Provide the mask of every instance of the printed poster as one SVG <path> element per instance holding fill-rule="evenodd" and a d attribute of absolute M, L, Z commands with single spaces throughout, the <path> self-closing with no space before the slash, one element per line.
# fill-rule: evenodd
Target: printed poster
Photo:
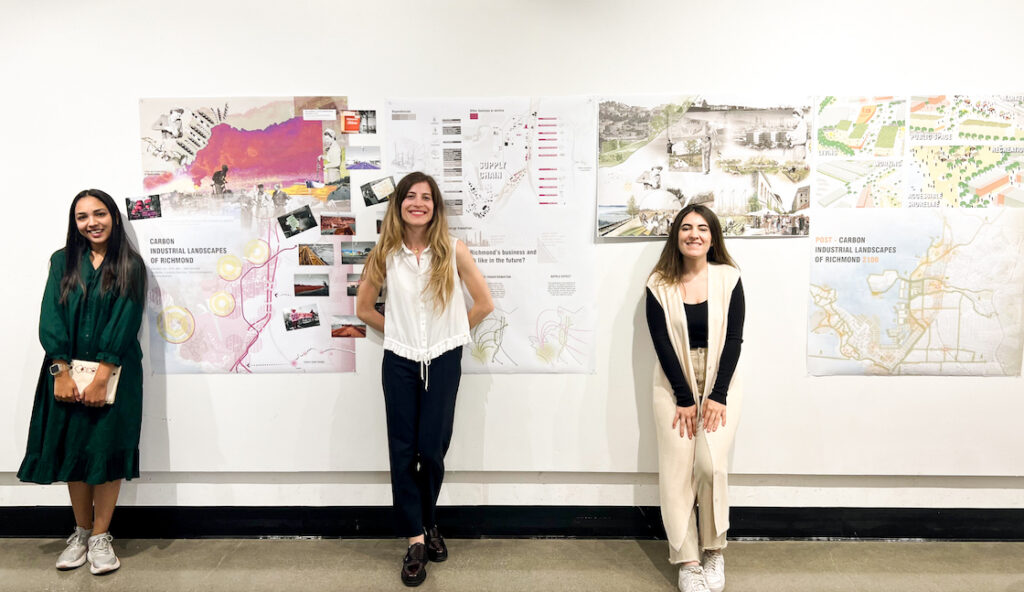
<path fill-rule="evenodd" d="M 593 238 L 587 221 L 592 219 L 596 160 L 595 103 L 585 98 L 492 98 L 488 99 L 392 99 L 388 105 L 387 167 L 394 172 L 396 181 L 409 172 L 419 170 L 435 176 L 443 194 L 451 232 L 468 245 L 488 283 L 497 309 L 473 330 L 473 343 L 465 348 L 464 369 L 468 372 L 594 373 L 597 324 Z"/>
<path fill-rule="evenodd" d="M 354 235 L 354 220 L 350 214 L 350 183 L 343 156 L 347 141 L 342 129 L 345 97 L 145 99 L 140 102 L 140 129 L 145 195 L 126 201 L 132 228 L 151 274 L 147 309 L 154 369 L 166 373 L 352 372 L 355 368 L 354 339 L 365 335 L 365 327 L 352 319 L 355 300 L 347 295 L 347 278 L 354 268 L 343 260 L 342 249 Z"/>

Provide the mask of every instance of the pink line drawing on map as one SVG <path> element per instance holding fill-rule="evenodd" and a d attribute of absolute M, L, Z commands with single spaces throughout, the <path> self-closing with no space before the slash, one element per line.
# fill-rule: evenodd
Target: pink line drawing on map
<path fill-rule="evenodd" d="M 245 362 L 250 352 L 271 320 L 271 313 L 274 294 L 273 290 L 278 264 L 278 259 L 281 254 L 299 248 L 294 246 L 278 250 L 279 239 L 272 221 L 268 221 L 266 240 L 272 253 L 265 262 L 250 267 L 235 281 L 239 283 L 239 293 L 243 304 L 245 300 L 245 285 L 244 281 L 250 273 L 262 269 L 266 270 L 264 290 L 264 314 L 260 318 L 250 321 L 246 316 L 244 303 L 241 309 L 241 316 L 252 332 L 249 340 L 242 352 L 232 365 L 230 369 L 231 372 L 243 372 L 253 373 Z"/>

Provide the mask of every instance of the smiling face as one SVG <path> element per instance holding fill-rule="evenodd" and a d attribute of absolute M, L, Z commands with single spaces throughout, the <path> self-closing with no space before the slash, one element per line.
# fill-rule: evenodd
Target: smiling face
<path fill-rule="evenodd" d="M 84 236 L 94 250 L 104 250 L 111 235 L 113 222 L 110 212 L 101 200 L 88 195 L 78 200 L 75 206 L 75 219 L 79 233 Z"/>
<path fill-rule="evenodd" d="M 403 199 L 401 206 L 401 215 L 403 222 L 407 225 L 415 227 L 427 227 L 433 218 L 434 200 L 430 186 L 427 182 L 422 181 L 411 186 Z"/>
<path fill-rule="evenodd" d="M 690 212 L 683 219 L 679 228 L 678 239 L 678 249 L 685 259 L 706 259 L 708 252 L 712 245 L 712 234 L 707 220 L 697 212 Z"/>

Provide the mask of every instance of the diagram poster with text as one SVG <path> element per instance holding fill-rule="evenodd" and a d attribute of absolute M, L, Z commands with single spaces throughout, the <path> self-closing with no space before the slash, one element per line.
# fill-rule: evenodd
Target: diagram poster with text
<path fill-rule="evenodd" d="M 389 102 L 388 164 L 397 177 L 417 169 L 436 177 L 442 191 L 451 232 L 468 245 L 486 278 L 497 309 L 473 330 L 473 342 L 465 348 L 464 370 L 471 372 L 593 373 L 595 368 L 596 297 L 593 234 L 587 221 L 593 219 L 596 160 L 595 102 L 585 98 L 493 98 L 485 99 L 396 99 Z"/>

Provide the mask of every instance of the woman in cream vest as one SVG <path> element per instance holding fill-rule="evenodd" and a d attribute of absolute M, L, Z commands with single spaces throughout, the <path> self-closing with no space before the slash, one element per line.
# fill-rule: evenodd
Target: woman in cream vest
<path fill-rule="evenodd" d="M 660 492 L 662 515 L 669 542 L 671 563 L 680 564 L 679 585 L 681 592 L 720 592 L 725 584 L 723 551 L 729 526 L 727 490 L 728 463 L 743 400 L 736 372 L 741 347 L 744 316 L 744 297 L 738 269 L 726 250 L 720 223 L 712 210 L 700 205 L 689 205 L 677 214 L 659 260 L 648 279 L 646 311 L 649 328 L 659 361 L 655 370 L 653 400 L 659 455 Z"/>

